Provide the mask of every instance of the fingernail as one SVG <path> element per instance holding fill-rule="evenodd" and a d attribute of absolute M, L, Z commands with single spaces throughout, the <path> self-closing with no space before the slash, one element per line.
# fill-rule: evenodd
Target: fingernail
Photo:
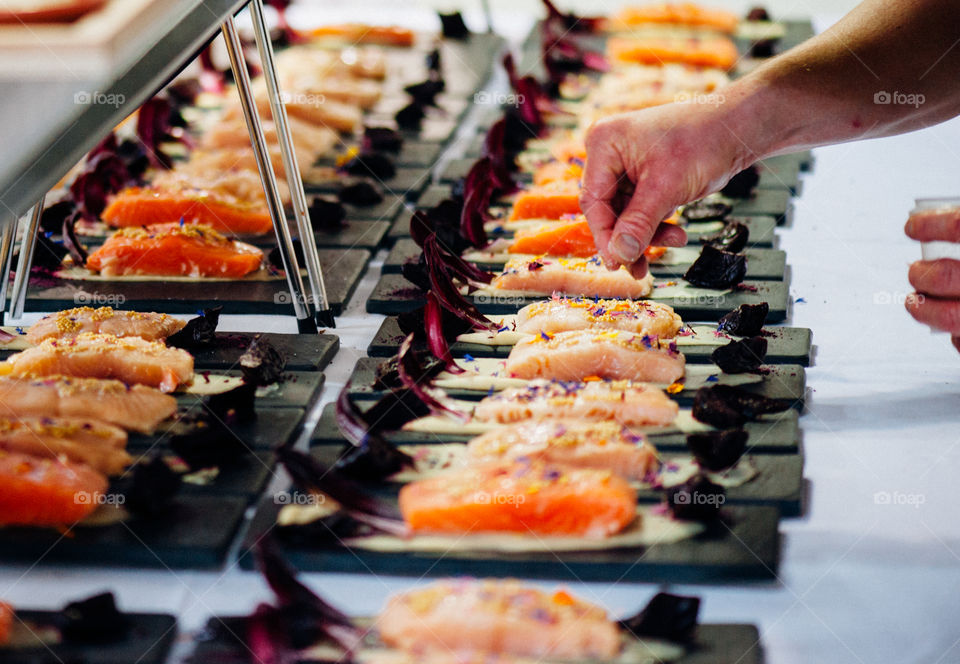
<path fill-rule="evenodd" d="M 610 247 L 613 254 L 615 254 L 620 261 L 628 266 L 637 261 L 640 255 L 640 244 L 634 237 L 624 234 L 618 234 L 611 240 Z"/>

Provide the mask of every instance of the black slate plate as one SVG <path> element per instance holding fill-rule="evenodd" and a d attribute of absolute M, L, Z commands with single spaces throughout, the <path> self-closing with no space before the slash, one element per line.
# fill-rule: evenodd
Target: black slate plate
<path fill-rule="evenodd" d="M 757 304 L 766 301 L 770 307 L 767 322 L 778 323 L 786 319 L 788 309 L 789 291 L 788 285 L 783 282 L 766 281 L 762 282 L 744 282 L 748 289 L 704 298 L 674 298 L 657 300 L 673 307 L 685 321 L 716 321 L 723 315 L 742 304 Z M 367 302 L 366 310 L 371 313 L 395 315 L 416 309 L 424 304 L 423 293 L 399 274 L 384 274 L 380 279 Z M 481 295 L 470 297 L 482 313 L 491 314 L 516 313 L 520 308 L 538 300 L 543 300 L 543 296 L 519 298 L 504 298 Z"/>
<path fill-rule="evenodd" d="M 765 361 L 769 364 L 797 364 L 804 367 L 809 366 L 812 334 L 808 328 L 773 327 L 767 329 L 768 352 Z M 395 355 L 405 335 L 400 330 L 396 317 L 388 317 L 383 322 L 367 350 L 368 355 L 372 357 L 389 357 Z M 467 355 L 475 357 L 506 357 L 513 347 L 505 345 L 493 346 L 455 341 L 451 346 L 451 352 L 454 357 L 463 357 Z M 688 363 L 697 364 L 709 362 L 710 355 L 717 346 L 702 345 L 681 347 Z"/>
<path fill-rule="evenodd" d="M 219 343 L 215 348 L 201 350 L 193 353 L 196 369 L 228 369 L 237 367 L 241 356 L 254 337 L 258 336 L 276 348 L 286 360 L 286 371 L 319 371 L 326 367 L 336 354 L 340 346 L 339 338 L 332 334 L 301 334 L 218 332 L 217 336 Z"/>
<path fill-rule="evenodd" d="M 783 281 L 786 273 L 786 252 L 774 249 L 759 249 L 747 248 L 746 253 L 748 266 L 746 278 L 750 280 L 767 281 Z M 400 273 L 403 263 L 416 260 L 422 252 L 412 239 L 401 239 L 396 242 L 385 260 L 382 270 L 383 274 Z M 667 265 L 651 263 L 649 268 L 654 277 L 673 278 L 680 278 L 689 268 L 691 264 Z M 496 262 L 484 263 L 475 263 L 483 269 L 490 271 L 502 271 L 504 262 Z"/>
<path fill-rule="evenodd" d="M 386 179 L 373 178 L 376 183 L 388 197 L 401 197 L 411 200 L 416 198 L 429 182 L 429 171 L 421 167 L 414 168 L 398 167 L 394 176 Z M 311 193 L 336 193 L 340 187 L 340 182 L 336 180 L 319 183 L 305 183 L 305 188 Z"/>
<path fill-rule="evenodd" d="M 803 492 L 803 459 L 800 454 L 782 455 L 748 455 L 749 460 L 756 468 L 759 474 L 743 486 L 726 488 L 726 505 L 765 505 L 777 508 L 782 516 L 798 516 L 801 512 Z M 331 445 L 319 445 L 312 448 L 310 454 L 327 466 L 332 467 L 340 457 L 347 441 L 343 440 L 341 446 Z M 638 501 L 644 503 L 656 503 L 662 500 L 663 490 L 638 489 Z M 394 497 L 402 484 L 388 481 L 371 487 L 371 491 Z M 667 464 L 674 459 L 690 459 L 690 454 L 664 454 L 663 459 Z"/>
<path fill-rule="evenodd" d="M 317 249 L 353 248 L 375 249 L 381 245 L 388 232 L 393 218 L 389 220 L 376 221 L 362 220 L 352 220 L 348 218 L 343 227 L 333 232 L 318 231 L 314 233 Z"/>
<path fill-rule="evenodd" d="M 268 281 L 208 281 L 182 282 L 146 281 L 85 281 L 67 280 L 35 273 L 31 277 L 25 309 L 29 311 L 48 311 L 85 305 L 96 306 L 109 305 L 132 309 L 162 311 L 179 314 L 191 314 L 204 307 L 222 304 L 233 313 L 269 314 L 292 315 L 291 296 L 284 278 Z M 371 256 L 370 252 L 364 249 L 320 249 L 319 254 L 329 302 L 335 314 L 339 315 L 355 289 Z"/>
<path fill-rule="evenodd" d="M 759 631 L 755 626 L 746 624 L 702 624 L 697 627 L 695 643 L 688 653 L 678 659 L 672 660 L 672 664 L 761 664 L 763 660 Z M 190 661 L 197 663 L 239 661 L 248 657 L 248 652 L 236 643 L 233 638 L 216 640 L 198 639 Z M 223 632 L 222 623 L 229 624 L 237 619 L 233 617 L 211 617 L 204 630 L 204 634 L 216 634 Z M 591 664 L 606 664 L 599 660 L 591 660 Z"/>
<path fill-rule="evenodd" d="M 431 167 L 435 165 L 439 157 L 443 151 L 443 144 L 435 142 L 412 140 L 404 141 L 399 153 L 395 157 L 396 164 L 411 167 Z"/>
<path fill-rule="evenodd" d="M 239 458 L 218 468 L 215 476 L 201 481 L 197 473 L 186 473 L 179 494 L 188 500 L 190 496 L 202 495 L 211 496 L 238 496 L 246 498 L 248 503 L 253 502 L 260 495 L 274 475 L 273 470 L 276 461 L 272 452 L 260 451 Z M 175 456 L 172 452 L 153 450 L 149 453 L 130 450 L 135 463 L 148 461 L 156 453 L 174 460 Z"/>
<path fill-rule="evenodd" d="M 773 399 L 787 403 L 791 407 L 803 412 L 805 396 L 805 370 L 798 365 L 772 365 L 763 367 L 762 383 L 742 385 L 745 390 Z M 383 360 L 379 358 L 363 357 L 359 358 L 349 380 L 351 394 L 356 398 L 380 399 L 385 392 L 374 389 L 377 368 Z M 487 396 L 487 391 L 460 389 L 445 389 L 446 394 L 456 399 L 479 400 Z M 669 396 L 683 406 L 692 406 L 696 390 L 686 389 Z M 719 383 L 723 385 L 725 375 L 716 367 L 716 373 L 719 377 Z"/>
<path fill-rule="evenodd" d="M 177 633 L 177 621 L 174 616 L 162 614 L 123 613 L 129 625 L 127 633 L 121 638 L 106 642 L 83 642 L 65 639 L 58 643 L 50 643 L 43 646 L 24 648 L 0 648 L 0 659 L 6 664 L 60 664 L 71 663 L 110 664 L 163 664 L 167 659 Z M 60 612 L 34 610 L 16 610 L 16 616 L 34 630 L 55 624 Z"/>
<path fill-rule="evenodd" d="M 800 432 L 798 422 L 799 415 L 796 410 L 790 409 L 783 413 L 762 417 L 758 422 L 748 422 L 744 427 L 749 433 L 750 454 L 795 454 L 799 450 L 800 440 Z M 402 431 L 396 431 L 383 434 L 393 444 L 431 444 L 451 442 L 465 442 L 474 436 L 467 434 L 439 434 Z M 311 445 L 330 444 L 341 444 L 343 438 L 336 424 L 334 404 L 327 404 L 322 411 L 321 417 L 311 437 Z M 661 452 L 683 452 L 687 450 L 685 434 L 680 433 L 647 433 L 650 439 Z M 360 400 L 355 403 L 361 411 L 366 411 L 374 402 Z"/>
<path fill-rule="evenodd" d="M 258 408 L 278 407 L 299 408 L 309 409 L 319 395 L 324 382 L 324 374 L 315 371 L 303 372 L 286 371 L 284 375 L 284 380 L 279 384 L 260 389 L 256 398 L 256 404 Z M 181 405 L 191 407 L 203 399 L 199 396 L 189 393 L 174 393 Z M 237 370 L 224 370 L 215 372 L 221 375 L 240 376 L 241 372 Z M 203 380 L 202 371 L 195 381 Z"/>
<path fill-rule="evenodd" d="M 159 568 L 217 568 L 225 559 L 229 546 L 240 527 L 247 504 L 247 497 L 182 495 L 177 498 L 175 508 L 161 517 L 132 519 L 128 522 L 96 527 L 76 527 L 66 537 L 54 529 L 23 527 L 9 527 L 0 531 L 0 561 L 7 563 L 63 563 L 104 567 L 129 566 Z"/>
<path fill-rule="evenodd" d="M 348 549 L 338 546 L 283 546 L 287 559 L 300 570 L 423 577 L 462 576 L 513 576 L 527 578 L 605 582 L 722 583 L 768 580 L 775 577 L 779 558 L 778 512 L 776 508 L 763 506 L 731 506 L 724 509 L 730 523 L 717 523 L 697 537 L 675 543 L 642 548 L 581 552 L 504 554 L 448 551 L 443 554 L 378 553 L 356 548 Z M 245 538 L 240 564 L 245 569 L 252 568 L 254 561 L 249 551 L 262 534 L 273 527 L 281 507 L 272 496 L 261 502 Z"/>
<path fill-rule="evenodd" d="M 270 408 L 257 404 L 257 417 L 253 422 L 231 425 L 231 431 L 249 448 L 255 450 L 270 450 L 298 435 L 302 428 L 304 416 L 306 412 L 304 408 Z M 157 431 L 149 435 L 133 433 L 129 433 L 128 450 L 131 454 L 149 449 L 167 449 L 167 442 L 171 436 L 186 431 L 185 426 L 174 421 L 185 414 L 191 415 L 199 413 L 201 407 L 199 403 L 195 403 L 189 408 L 183 408 L 179 414 L 174 416 L 175 419 L 160 424 Z"/>

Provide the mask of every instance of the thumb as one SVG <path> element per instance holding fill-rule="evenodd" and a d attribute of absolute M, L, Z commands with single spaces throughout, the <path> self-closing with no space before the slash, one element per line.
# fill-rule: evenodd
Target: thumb
<path fill-rule="evenodd" d="M 629 267 L 639 260 L 643 252 L 650 243 L 660 223 L 672 210 L 672 206 L 662 204 L 651 196 L 645 196 L 641 187 L 637 187 L 626 206 L 619 215 L 614 226 L 606 252 L 612 258 Z"/>

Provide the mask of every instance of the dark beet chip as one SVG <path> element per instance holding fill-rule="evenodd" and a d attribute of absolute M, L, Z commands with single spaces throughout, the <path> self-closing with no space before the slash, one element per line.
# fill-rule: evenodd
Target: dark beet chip
<path fill-rule="evenodd" d="M 399 371 L 399 356 L 394 356 L 381 362 L 375 371 L 374 388 L 378 390 L 396 390 L 404 387 Z M 424 350 L 418 349 L 411 351 L 417 362 L 422 368 L 424 377 L 432 377 L 443 371 L 444 365 Z"/>
<path fill-rule="evenodd" d="M 51 239 L 50 233 L 44 232 L 39 232 L 31 264 L 31 268 L 44 268 L 50 270 L 54 270 L 61 267 L 67 250 L 63 245 Z M 17 256 L 11 269 L 15 268 L 19 259 Z"/>
<path fill-rule="evenodd" d="M 125 636 L 130 626 L 127 617 L 118 610 L 113 593 L 105 592 L 80 601 L 68 603 L 61 611 L 55 622 L 63 638 L 68 641 L 77 642 L 94 642 L 118 640 Z"/>
<path fill-rule="evenodd" d="M 732 207 L 726 203 L 720 202 L 712 202 L 701 200 L 685 205 L 681 214 L 686 219 L 691 222 L 722 221 L 732 212 Z"/>
<path fill-rule="evenodd" d="M 79 210 L 73 214 L 69 215 L 64 219 L 62 227 L 62 236 L 64 247 L 77 265 L 85 265 L 88 255 L 87 247 L 81 242 L 76 232 L 76 224 L 80 218 Z M 37 239 L 42 244 L 43 237 Z"/>
<path fill-rule="evenodd" d="M 715 484 L 705 477 L 698 474 L 688 480 L 683 484 L 669 488 L 666 492 L 666 499 L 668 507 L 676 518 L 680 519 L 705 522 L 714 520 L 718 515 L 721 508 L 725 501 L 725 491 L 723 487 Z"/>
<path fill-rule="evenodd" d="M 274 247 L 268 255 L 268 262 L 277 269 L 281 270 L 285 269 L 283 263 L 279 247 Z M 302 267 L 305 263 L 305 259 L 302 245 L 299 238 L 293 238 L 292 242 L 294 250 L 294 254 L 298 262 L 298 265 Z"/>
<path fill-rule="evenodd" d="M 718 325 L 718 331 L 737 336 L 753 336 L 761 334 L 763 326 L 769 311 L 769 305 L 766 301 L 755 305 L 743 304 L 720 318 Z"/>
<path fill-rule="evenodd" d="M 281 381 L 286 364 L 286 360 L 280 351 L 274 346 L 257 335 L 253 339 L 248 347 L 239 360 L 244 382 L 258 386 L 267 386 Z"/>
<path fill-rule="evenodd" d="M 57 233 L 61 231 L 64 220 L 74 212 L 76 208 L 75 204 L 70 200 L 63 200 L 47 207 L 42 211 L 40 222 L 40 229 L 45 232 Z"/>
<path fill-rule="evenodd" d="M 434 49 L 430 50 L 425 57 L 425 64 L 432 77 L 442 77 L 442 63 L 440 49 L 435 47 Z"/>
<path fill-rule="evenodd" d="M 717 289 L 728 289 L 740 283 L 745 278 L 747 271 L 747 261 L 745 255 L 721 250 L 709 245 L 704 245 L 699 257 L 684 274 L 683 278 L 693 285 L 704 288 Z"/>
<path fill-rule="evenodd" d="M 174 499 L 182 484 L 182 478 L 176 473 L 158 456 L 154 456 L 147 462 L 138 463 L 127 476 L 128 482 L 124 491 L 125 499 L 124 506 L 130 513 L 156 516 L 164 513 L 172 508 Z"/>
<path fill-rule="evenodd" d="M 726 345 L 715 349 L 711 354 L 711 359 L 724 373 L 735 374 L 756 371 L 764 361 L 768 344 L 766 338 L 758 335 L 740 340 L 731 341 Z"/>
<path fill-rule="evenodd" d="M 198 316 L 188 321 L 186 325 L 177 332 L 166 339 L 166 345 L 175 347 L 190 351 L 211 347 L 217 343 L 216 331 L 223 306 L 217 306 L 203 309 Z"/>
<path fill-rule="evenodd" d="M 418 83 L 409 85 L 404 87 L 404 91 L 420 106 L 436 106 L 436 96 L 445 90 L 445 82 L 441 79 L 428 79 Z"/>
<path fill-rule="evenodd" d="M 366 207 L 375 205 L 383 201 L 384 196 L 381 190 L 373 182 L 366 178 L 358 178 L 344 183 L 341 187 L 338 193 L 338 197 L 341 202 L 361 207 Z"/>
<path fill-rule="evenodd" d="M 470 35 L 469 31 L 460 12 L 457 11 L 449 14 L 441 13 L 438 14 L 442 28 L 442 34 L 445 38 L 458 39 L 464 39 Z"/>
<path fill-rule="evenodd" d="M 420 400 L 413 391 L 406 389 L 390 390 L 368 410 L 364 414 L 365 419 L 380 430 L 386 431 L 400 429 L 403 425 L 412 420 L 430 414 L 430 408 Z"/>
<path fill-rule="evenodd" d="M 702 236 L 700 240 L 701 244 L 708 245 L 734 253 L 738 253 L 744 250 L 749 240 L 749 230 L 747 226 L 742 223 L 735 220 L 729 220 L 721 231 L 713 235 Z"/>
<path fill-rule="evenodd" d="M 774 56 L 776 52 L 776 47 L 779 40 L 775 39 L 764 39 L 753 42 L 751 45 L 749 53 L 752 58 L 768 58 Z"/>
<path fill-rule="evenodd" d="M 203 406 L 206 411 L 215 418 L 227 424 L 249 422 L 254 421 L 257 416 L 255 404 L 257 386 L 250 383 L 244 383 L 228 391 L 204 397 Z"/>
<path fill-rule="evenodd" d="M 780 412 L 789 409 L 790 405 L 785 401 L 771 399 L 748 391 L 740 387 L 725 385 L 713 385 L 700 388 L 696 393 L 692 410 L 694 419 L 721 429 L 740 428 L 745 422 L 755 420 L 762 415 Z"/>
<path fill-rule="evenodd" d="M 372 151 L 399 152 L 403 144 L 403 136 L 391 127 L 365 127 L 362 146 L 364 151 Z"/>
<path fill-rule="evenodd" d="M 335 464 L 334 468 L 348 477 L 363 482 L 380 482 L 405 468 L 412 468 L 414 464 L 413 458 L 401 451 L 395 446 L 378 435 L 368 436 L 362 445 L 356 446 L 348 444 L 343 451 Z"/>
<path fill-rule="evenodd" d="M 347 213 L 342 203 L 328 196 L 315 196 L 309 205 L 308 212 L 312 228 L 319 231 L 334 232 L 343 228 Z"/>
<path fill-rule="evenodd" d="M 720 192 L 724 195 L 731 198 L 750 198 L 759 181 L 760 176 L 756 165 L 751 165 L 733 176 L 723 188 Z"/>
<path fill-rule="evenodd" d="M 169 446 L 190 469 L 217 468 L 236 464 L 249 453 L 249 449 L 238 436 L 218 419 L 205 414 L 194 419 L 191 427 L 187 432 L 172 436 L 169 441 Z"/>
<path fill-rule="evenodd" d="M 423 107 L 414 101 L 412 102 L 395 113 L 395 120 L 400 128 L 410 130 L 419 130 L 425 116 L 425 112 Z"/>
<path fill-rule="evenodd" d="M 687 446 L 700 466 L 707 470 L 716 472 L 725 470 L 735 466 L 745 451 L 749 433 L 742 429 L 728 429 L 720 431 L 712 431 L 689 434 L 687 438 Z"/>
<path fill-rule="evenodd" d="M 767 9 L 762 6 L 755 6 L 750 9 L 746 18 L 749 21 L 768 21 L 771 19 Z"/>
<path fill-rule="evenodd" d="M 681 596 L 661 592 L 655 595 L 643 610 L 633 617 L 620 621 L 620 627 L 638 637 L 658 638 L 680 643 L 692 641 L 696 631 L 700 602 L 699 597 Z"/>
<path fill-rule="evenodd" d="M 396 168 L 391 158 L 384 154 L 376 152 L 363 153 L 353 158 L 345 164 L 344 170 L 351 175 L 368 176 L 372 176 L 380 180 L 392 178 L 396 173 Z"/>
<path fill-rule="evenodd" d="M 404 278 L 425 292 L 430 290 L 431 286 L 430 278 L 424 254 L 421 253 L 417 260 L 404 262 L 401 267 L 401 273 Z"/>

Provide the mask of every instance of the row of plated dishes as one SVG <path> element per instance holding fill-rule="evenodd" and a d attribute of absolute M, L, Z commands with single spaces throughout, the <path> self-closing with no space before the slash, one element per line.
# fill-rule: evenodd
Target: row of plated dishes
<path fill-rule="evenodd" d="M 761 171 L 745 172 L 721 194 L 679 210 L 674 220 L 694 232 L 686 250 L 649 249 L 650 265 L 672 270 L 641 278 L 602 266 L 577 204 L 584 129 L 597 116 L 719 90 L 737 57 L 731 33 L 745 34 L 760 24 L 704 7 L 647 5 L 584 23 L 590 34 L 560 37 L 571 18 L 553 10 L 540 28 L 545 48 L 574 56 L 557 85 L 511 76 L 523 101 L 486 132 L 483 155 L 448 194 L 399 223 L 411 236 L 393 274 L 386 273 L 366 306 L 390 314 L 371 345 L 371 358 L 362 359 L 336 402 L 325 409 L 306 453 L 288 446 L 320 390 L 322 360 L 292 372 L 288 359 L 333 354 L 336 343 L 215 333 L 215 310 L 186 323 L 165 315 L 83 307 L 52 315 L 28 330 L 10 330 L 2 380 L 17 394 L 22 424 L 5 428 L 1 470 L 17 490 L 0 498 L 14 538 L 57 526 L 89 531 L 188 522 L 234 480 L 245 484 L 234 517 L 192 521 L 193 530 L 230 520 L 230 527 L 202 543 L 168 539 L 169 565 L 195 565 L 204 546 L 217 552 L 199 563 L 217 565 L 278 459 L 294 481 L 288 493 L 261 497 L 241 553 L 241 566 L 259 565 L 276 597 L 248 617 L 214 617 L 199 637 L 195 661 L 248 661 L 297 657 L 373 662 L 681 661 L 706 654 L 713 662 L 760 661 L 757 631 L 748 625 L 697 625 L 699 600 L 660 592 L 635 616 L 613 621 L 604 610 L 559 587 L 543 590 L 504 574 L 564 580 L 729 581 L 769 577 L 778 568 L 778 518 L 801 510 L 802 473 L 797 424 L 810 352 L 810 331 L 765 326 L 787 316 L 787 291 L 767 227 L 787 215 L 774 199 L 769 215 L 735 216 L 762 197 Z M 91 211 L 77 185 L 47 221 L 59 223 L 74 262 L 37 277 L 65 279 L 81 270 L 145 285 L 152 265 L 163 275 L 241 291 L 257 281 L 263 253 L 253 235 L 270 231 L 237 110 L 201 97 L 198 107 L 221 106 L 187 159 L 133 187 L 124 186 Z M 393 118 L 401 127 L 367 127 L 360 151 L 338 150 L 335 129 L 357 131 L 349 110 L 373 103 L 376 51 L 335 52 L 298 46 L 280 56 L 282 81 L 298 93 L 288 101 L 304 178 L 320 187 L 333 180 L 339 200 L 320 196 L 311 208 L 318 232 L 362 201 L 372 201 L 383 184 L 341 179 L 345 172 L 390 182 L 382 151 L 401 148 L 403 123 L 429 121 L 441 89 L 437 55 L 426 57 L 426 78 Z M 120 613 L 106 594 L 42 615 L 0 607 L 0 638 L 12 653 L 36 653 L 39 641 L 67 652 L 97 653 L 90 637 L 140 650 L 141 661 L 163 661 L 168 640 L 144 641 L 164 622 Z M 376 618 L 349 618 L 300 582 L 289 561 L 308 570 L 492 577 L 443 579 L 391 598 Z M 130 466 L 126 429 L 139 434 L 177 424 L 172 436 L 160 435 L 165 453 Z M 269 435 L 248 415 L 268 408 L 271 427 L 281 412 L 296 411 L 287 436 Z M 582 43 L 605 43 L 608 57 L 598 60 Z M 750 263 L 765 262 L 768 276 L 751 280 Z M 350 92 L 342 107 L 316 99 Z M 120 140 L 100 162 L 123 159 Z M 241 451 L 257 472 L 235 470 Z M 104 239 L 102 222 L 127 227 Z M 201 124 L 210 111 L 189 110 Z"/>

